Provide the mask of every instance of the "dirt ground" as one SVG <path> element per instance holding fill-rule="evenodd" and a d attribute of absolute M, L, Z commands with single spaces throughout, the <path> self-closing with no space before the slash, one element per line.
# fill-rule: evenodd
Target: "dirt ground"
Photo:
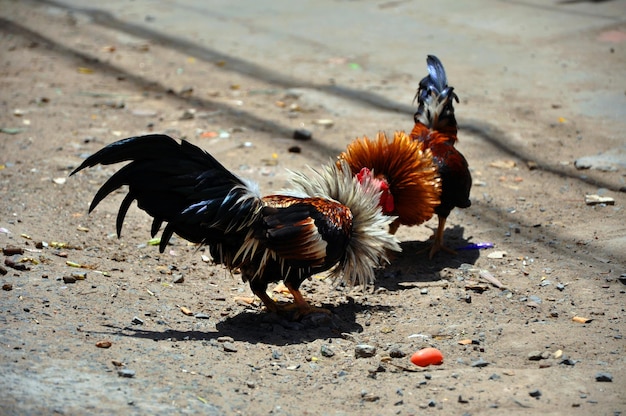
<path fill-rule="evenodd" d="M 116 139 L 156 131 L 187 139 L 209 151 L 237 174 L 256 180 L 267 193 L 285 186 L 286 170 L 327 162 L 355 137 L 412 128 L 410 100 L 425 70 L 425 56 L 414 63 L 424 71 L 383 82 L 392 90 L 406 89 L 405 107 L 390 108 L 383 87 L 374 91 L 359 84 L 325 90 L 269 81 L 239 72 L 229 60 L 199 59 L 164 42 L 130 35 L 120 38 L 113 27 L 96 23 L 90 18 L 34 3 L 2 1 L 0 32 L 0 128 L 0 245 L 3 249 L 0 301 L 1 414 L 275 414 L 279 415 L 416 414 L 529 414 L 616 415 L 626 413 L 625 305 L 626 283 L 625 168 L 577 170 L 575 159 L 611 150 L 623 128 L 598 116 L 572 114 L 566 90 L 537 101 L 512 88 L 498 94 L 484 95 L 480 75 L 468 68 L 447 65 L 449 78 L 462 99 L 456 110 L 461 124 L 459 149 L 468 157 L 474 179 L 471 208 L 451 214 L 445 238 L 453 248 L 481 242 L 493 242 L 494 249 L 459 251 L 457 257 L 441 253 L 431 262 L 423 252 L 436 221 L 399 231 L 403 252 L 377 274 L 376 286 L 367 291 L 334 287 L 322 274 L 303 284 L 304 295 L 313 303 L 333 310 L 331 318 L 288 322 L 237 299 L 252 295 L 240 278 L 208 262 L 204 251 L 176 237 L 163 255 L 149 243 L 150 217 L 134 207 L 129 211 L 121 239 L 115 236 L 115 217 L 124 192 L 115 193 L 88 216 L 87 208 L 98 187 L 121 166 L 98 167 L 72 177 L 67 175 L 87 156 Z M 570 41 L 591 51 L 580 60 L 618 67 L 626 55 L 624 43 L 595 45 L 596 33 L 585 33 Z M 413 352 L 428 345 L 441 349 L 445 358 L 442 366 L 419 368 L 408 360 Z M 586 205 L 587 193 L 612 198 L 613 204 Z M 294 141 L 292 135 L 298 127 L 313 133 L 311 141 Z M 357 357 L 361 343 L 377 348 L 372 357 Z M 504 286 L 499 289 L 483 277 L 491 274 Z M 108 340 L 110 348 L 96 346 Z"/>

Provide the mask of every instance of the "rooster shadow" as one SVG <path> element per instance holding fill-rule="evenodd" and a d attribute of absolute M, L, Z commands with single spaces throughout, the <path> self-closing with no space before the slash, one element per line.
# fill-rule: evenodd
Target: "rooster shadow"
<path fill-rule="evenodd" d="M 345 338 L 358 339 L 358 334 L 363 332 L 363 326 L 356 322 L 357 315 L 361 315 L 369 311 L 381 311 L 389 312 L 391 308 L 384 305 L 361 304 L 348 297 L 346 302 L 340 304 L 324 305 L 331 313 L 315 313 L 307 315 L 297 322 L 274 313 L 261 312 L 251 309 L 246 309 L 237 314 L 223 319 L 216 323 L 216 331 L 208 330 L 184 330 L 166 327 L 161 330 L 157 329 L 153 330 L 134 326 L 103 325 L 109 330 L 100 331 L 96 330 L 84 331 L 93 334 L 148 339 L 159 342 L 208 342 L 214 345 L 219 337 L 230 337 L 233 341 L 254 344 L 265 344 L 279 346 L 302 342 L 307 342 L 323 339 L 332 339 Z"/>
<path fill-rule="evenodd" d="M 445 230 L 444 242 L 451 248 L 457 251 L 456 255 L 441 251 L 436 254 L 432 260 L 428 256 L 431 245 L 431 241 L 405 241 L 401 243 L 402 252 L 392 254 L 389 265 L 377 272 L 376 281 L 376 286 L 391 290 L 406 290 L 406 283 L 423 283 L 441 281 L 441 271 L 447 268 L 457 269 L 463 264 L 474 264 L 480 255 L 478 249 L 466 250 L 461 249 L 472 243 L 472 236 L 464 237 L 464 227 L 457 225 Z"/>

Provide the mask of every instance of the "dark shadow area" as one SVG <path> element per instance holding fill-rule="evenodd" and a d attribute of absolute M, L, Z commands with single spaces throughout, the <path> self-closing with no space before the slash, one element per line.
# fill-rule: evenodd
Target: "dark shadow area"
<path fill-rule="evenodd" d="M 332 315 L 320 314 L 313 314 L 305 317 L 299 322 L 288 321 L 275 314 L 249 310 L 244 311 L 234 316 L 226 318 L 216 324 L 217 332 L 208 332 L 192 330 L 178 330 L 164 327 L 164 330 L 147 330 L 140 327 L 120 327 L 113 325 L 102 325 L 112 331 L 84 331 L 92 334 L 105 335 L 113 335 L 161 341 L 208 341 L 225 336 L 231 337 L 235 341 L 239 341 L 255 344 L 259 343 L 282 346 L 294 343 L 308 342 L 320 339 L 344 338 L 346 334 L 357 334 L 363 331 L 363 327 L 356 322 L 356 316 L 367 311 L 379 311 L 390 312 L 391 308 L 384 305 L 363 305 L 349 298 L 347 302 L 337 305 L 321 305 L 331 311 Z"/>
<path fill-rule="evenodd" d="M 436 282 L 441 280 L 440 273 L 444 268 L 452 268 L 457 269 L 462 264 L 474 264 L 479 257 L 479 250 L 458 250 L 456 255 L 443 252 L 437 253 L 432 260 L 428 256 L 431 245 L 431 240 L 424 241 L 405 241 L 401 243 L 402 253 L 393 253 L 393 259 L 389 265 L 377 273 L 375 286 L 391 290 L 403 290 L 407 288 L 406 283 L 417 283 Z M 472 242 L 470 238 L 464 236 L 464 227 L 457 225 L 451 228 L 446 229 L 444 236 L 444 243 L 451 248 L 456 249 L 465 247 Z"/>

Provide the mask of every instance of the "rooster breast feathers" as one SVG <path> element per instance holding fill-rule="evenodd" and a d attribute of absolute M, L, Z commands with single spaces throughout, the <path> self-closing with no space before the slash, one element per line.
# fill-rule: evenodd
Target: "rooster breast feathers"
<path fill-rule="evenodd" d="M 99 190 L 91 203 L 90 211 L 109 194 L 123 185 L 129 185 L 129 191 L 121 204 L 116 223 L 119 236 L 124 218 L 133 200 L 137 200 L 138 206 L 153 217 L 152 236 L 156 235 L 163 222 L 167 222 L 162 235 L 159 249 L 163 252 L 173 232 L 192 242 L 207 244 L 215 261 L 231 268 L 241 268 L 244 280 L 250 281 L 258 279 L 268 282 L 289 279 L 295 289 L 311 274 L 333 268 L 334 275 L 342 275 L 350 283 L 370 283 L 373 279 L 373 268 L 386 259 L 386 250 L 399 250 L 398 242 L 384 230 L 390 221 L 376 206 L 378 190 L 361 184 L 332 163 L 319 172 L 312 170 L 308 176 L 293 174 L 291 190 L 261 198 L 257 186 L 234 175 L 208 153 L 186 141 L 179 142 L 167 136 L 156 134 L 129 138 L 110 144 L 85 160 L 72 174 L 88 167 L 131 161 L 114 174 Z"/>

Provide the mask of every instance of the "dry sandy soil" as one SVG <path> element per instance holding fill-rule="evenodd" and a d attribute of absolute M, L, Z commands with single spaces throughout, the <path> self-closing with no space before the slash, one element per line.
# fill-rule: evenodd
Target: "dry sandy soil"
<path fill-rule="evenodd" d="M 113 29 L 88 18 L 35 4 L 3 1 L 1 22 L 0 247 L 23 249 L 23 254 L 6 252 L 2 257 L 0 316 L 0 413 L 5 414 L 306 414 L 533 414 L 612 415 L 626 412 L 625 316 L 626 272 L 624 166 L 608 170 L 576 170 L 575 159 L 610 149 L 619 128 L 601 119 L 570 114 L 566 93 L 534 101 L 510 89 L 495 101 L 481 95 L 480 76 L 467 68 L 447 67 L 452 84 L 466 73 L 465 91 L 459 88 L 460 147 L 473 171 L 472 208 L 451 214 L 445 238 L 453 248 L 479 242 L 493 242 L 494 249 L 460 251 L 457 256 L 441 254 L 430 262 L 423 252 L 436 221 L 399 231 L 403 252 L 378 273 L 376 286 L 367 291 L 335 287 L 321 275 L 302 285 L 308 300 L 333 311 L 331 318 L 288 322 L 263 311 L 258 301 L 249 305 L 236 299 L 252 295 L 240 278 L 206 261 L 205 252 L 176 237 L 163 255 L 149 243 L 150 217 L 132 207 L 120 240 L 115 235 L 115 216 L 124 192 L 115 193 L 88 216 L 87 207 L 97 189 L 119 166 L 99 167 L 69 178 L 68 173 L 88 155 L 118 138 L 158 131 L 189 140 L 211 152 L 238 175 L 254 179 L 268 192 L 285 185 L 286 171 L 325 162 L 358 135 L 412 128 L 410 101 L 423 72 L 385 82 L 407 91 L 402 111 L 389 107 L 384 88 L 374 91 L 355 85 L 324 90 L 266 81 L 240 73 L 230 61 L 198 59 L 163 42 L 129 35 L 121 39 Z M 570 41 L 593 49 L 587 60 L 619 66 L 624 60 L 624 46 L 593 45 L 597 34 L 590 32 Z M 430 345 L 442 350 L 444 365 L 422 369 L 409 362 L 410 353 Z M 585 205 L 586 193 L 613 198 L 614 205 Z M 312 141 L 294 141 L 291 135 L 299 127 L 313 132 Z M 356 357 L 359 343 L 376 347 L 373 357 Z M 502 289 L 482 278 L 489 273 L 502 283 Z M 330 127 L 315 122 L 326 119 L 334 122 Z M 110 341 L 110 348 L 98 348 L 101 341 Z"/>

